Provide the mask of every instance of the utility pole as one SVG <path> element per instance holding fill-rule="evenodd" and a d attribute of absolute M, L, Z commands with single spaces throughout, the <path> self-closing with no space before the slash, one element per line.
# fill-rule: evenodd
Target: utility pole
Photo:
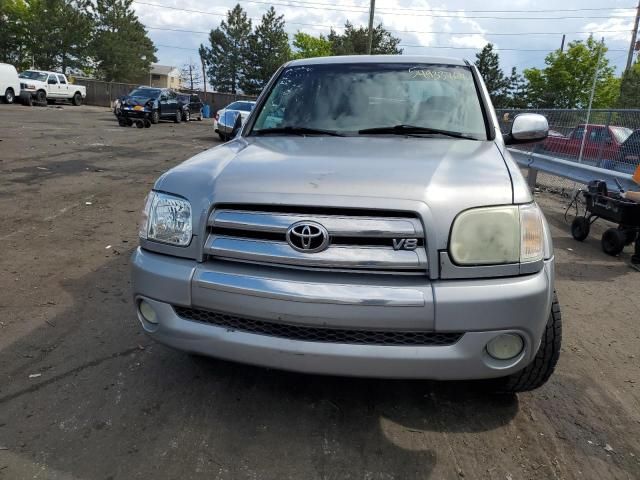
<path fill-rule="evenodd" d="M 373 31 L 374 16 L 375 6 L 375 0 L 370 0 L 369 24 L 368 29 L 368 34 L 367 55 L 371 55 L 372 51 Z M 640 2 L 639 4 L 639 13 L 640 11 Z M 637 20 L 636 22 L 636 28 L 637 26 Z"/>
<path fill-rule="evenodd" d="M 632 65 L 633 55 L 636 43 L 637 37 L 640 18 L 640 0 L 638 3 L 632 36 L 629 48 L 626 67 L 625 72 L 629 71 Z"/>
<path fill-rule="evenodd" d="M 598 52 L 597 60 L 589 101 L 586 120 L 585 126 L 582 138 L 581 143 L 578 159 L 578 163 L 582 163 L 583 156 L 585 144 L 593 101 L 598 77 L 600 69 L 601 58 L 604 47 L 604 37 L 602 37 L 600 44 L 600 48 Z"/>
<path fill-rule="evenodd" d="M 206 98 L 207 88 L 207 81 L 205 63 L 204 58 L 201 57 L 202 70 L 203 74 L 203 82 L 204 94 Z"/>
<path fill-rule="evenodd" d="M 560 50 L 561 54 L 564 50 L 564 48 L 566 36 L 564 33 L 562 36 L 562 38 Z"/>

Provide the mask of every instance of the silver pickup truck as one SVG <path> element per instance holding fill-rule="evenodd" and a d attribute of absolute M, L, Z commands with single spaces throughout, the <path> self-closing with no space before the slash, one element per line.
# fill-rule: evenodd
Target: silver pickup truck
<path fill-rule="evenodd" d="M 488 379 L 492 389 L 505 392 L 532 390 L 545 383 L 553 371 L 560 352 L 561 317 L 554 291 L 554 259 L 549 227 L 504 145 L 542 140 L 548 133 L 546 118 L 528 113 L 515 117 L 510 134 L 502 135 L 485 86 L 476 68 L 466 60 L 405 56 L 333 57 L 291 61 L 274 74 L 245 123 L 238 121 L 231 141 L 196 156 L 161 175 L 147 199 L 140 227 L 140 244 L 132 259 L 133 292 L 137 316 L 144 331 L 160 342 L 189 352 L 274 368 L 333 375 L 437 379 Z"/>

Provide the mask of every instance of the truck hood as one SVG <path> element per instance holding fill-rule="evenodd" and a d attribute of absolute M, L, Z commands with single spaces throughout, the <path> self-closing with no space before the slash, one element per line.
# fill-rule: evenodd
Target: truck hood
<path fill-rule="evenodd" d="M 121 97 L 121 103 L 124 105 L 136 106 L 137 105 L 144 106 L 148 104 L 152 105 L 155 101 L 154 98 L 138 96 L 127 96 L 129 95 Z"/>
<path fill-rule="evenodd" d="M 436 232 L 439 248 L 445 248 L 451 223 L 460 211 L 476 206 L 510 204 L 513 200 L 511 177 L 499 149 L 493 142 L 442 138 L 388 137 L 306 137 L 272 136 L 241 138 L 204 152 L 171 170 L 158 180 L 155 189 L 181 195 L 189 199 L 200 218 L 194 219 L 196 223 L 205 221 L 212 203 L 235 203 L 301 205 L 320 207 L 369 208 L 418 212 L 422 217 L 428 231 Z"/>

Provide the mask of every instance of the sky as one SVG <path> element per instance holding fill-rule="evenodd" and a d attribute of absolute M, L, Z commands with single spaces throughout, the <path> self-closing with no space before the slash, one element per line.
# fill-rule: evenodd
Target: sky
<path fill-rule="evenodd" d="M 635 12 L 635 0 L 538 0 L 488 0 L 478 1 L 450 0 L 445 2 L 432 0 L 376 0 L 375 23 L 381 23 L 400 39 L 405 54 L 461 57 L 474 61 L 476 53 L 488 42 L 494 43 L 499 54 L 502 68 L 508 74 L 514 65 L 520 73 L 525 68 L 544 67 L 544 60 L 549 51 L 559 48 L 564 34 L 567 42 L 586 39 L 591 32 L 598 40 L 603 36 L 608 49 L 608 59 L 619 75 L 625 67 Z M 201 0 L 134 0 L 133 6 L 157 48 L 158 63 L 180 67 L 189 62 L 199 63 L 198 45 L 209 42 L 207 32 L 217 26 L 238 0 L 218 0 L 214 3 Z M 312 34 L 327 34 L 332 25 L 339 33 L 347 20 L 356 25 L 367 25 L 369 2 L 365 0 L 264 0 L 244 1 L 239 2 L 255 25 L 266 10 L 273 5 L 279 15 L 283 13 L 290 38 L 297 30 Z M 556 8 L 560 3 L 562 10 Z"/>

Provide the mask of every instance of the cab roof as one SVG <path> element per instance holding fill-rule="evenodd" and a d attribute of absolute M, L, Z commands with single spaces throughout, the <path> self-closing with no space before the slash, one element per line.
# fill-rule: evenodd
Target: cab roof
<path fill-rule="evenodd" d="M 345 64 L 368 63 L 402 63 L 433 64 L 459 66 L 468 66 L 469 64 L 466 60 L 452 57 L 437 57 L 417 55 L 354 55 L 350 56 L 340 56 L 318 57 L 289 61 L 288 66 L 314 65 L 329 64 Z"/>

